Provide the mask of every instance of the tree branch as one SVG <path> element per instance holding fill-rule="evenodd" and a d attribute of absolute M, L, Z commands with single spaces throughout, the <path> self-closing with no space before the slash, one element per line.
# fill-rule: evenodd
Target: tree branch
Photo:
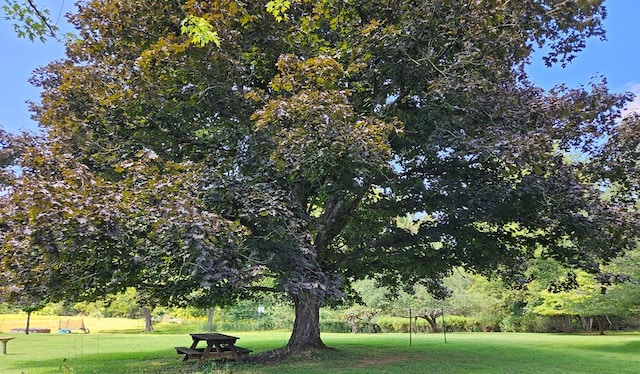
<path fill-rule="evenodd" d="M 49 30 L 50 34 L 53 38 L 57 39 L 55 27 L 51 25 L 48 19 L 45 15 L 41 13 L 37 6 L 34 4 L 32 0 L 27 0 L 29 7 L 33 10 L 36 15 L 43 23 Z"/>

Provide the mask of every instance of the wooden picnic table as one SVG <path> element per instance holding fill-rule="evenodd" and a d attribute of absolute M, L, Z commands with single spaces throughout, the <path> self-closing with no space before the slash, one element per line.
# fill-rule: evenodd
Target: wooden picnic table
<path fill-rule="evenodd" d="M 218 333 L 198 333 L 190 335 L 192 339 L 192 343 L 190 347 L 175 347 L 178 354 L 185 354 L 184 361 L 191 359 L 198 359 L 198 365 L 209 359 L 219 359 L 228 358 L 239 361 L 251 352 L 251 350 L 236 346 L 235 343 L 240 338 Z M 197 348 L 201 341 L 206 342 L 206 347 Z"/>

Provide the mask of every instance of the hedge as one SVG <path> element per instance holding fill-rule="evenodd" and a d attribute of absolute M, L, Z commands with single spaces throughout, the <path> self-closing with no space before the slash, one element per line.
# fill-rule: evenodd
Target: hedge
<path fill-rule="evenodd" d="M 495 331 L 499 330 L 495 323 L 471 317 L 451 315 L 445 315 L 445 320 L 447 331 L 454 332 L 468 332 Z M 409 331 L 409 317 L 379 316 L 374 319 L 374 323 L 380 326 L 383 332 L 403 332 L 405 333 Z M 414 332 L 430 332 L 430 328 L 429 324 L 425 319 L 421 318 L 415 319 L 414 317 L 413 326 Z M 437 325 L 440 332 L 442 329 L 442 317 L 437 317 Z"/>

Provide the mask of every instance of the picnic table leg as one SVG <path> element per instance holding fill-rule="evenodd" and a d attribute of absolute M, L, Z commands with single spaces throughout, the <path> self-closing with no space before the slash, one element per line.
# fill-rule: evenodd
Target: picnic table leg
<path fill-rule="evenodd" d="M 207 342 L 207 346 L 204 350 L 198 362 L 199 365 L 204 363 L 208 357 L 208 356 L 212 349 L 212 345 L 214 345 L 210 342 Z"/>
<path fill-rule="evenodd" d="M 196 349 L 197 345 L 198 345 L 199 341 L 198 339 L 193 339 L 192 346 L 191 344 L 190 349 Z"/>
<path fill-rule="evenodd" d="M 194 337 L 191 347 L 190 345 L 190 349 L 196 349 L 197 346 L 199 342 L 199 339 L 195 339 Z M 183 361 L 188 361 L 189 357 L 189 354 L 185 354 Z"/>
<path fill-rule="evenodd" d="M 227 345 L 226 343 L 226 348 L 230 351 L 233 358 L 236 362 L 240 362 L 241 360 L 240 355 L 237 350 L 237 349 L 233 343 L 228 343 Z M 221 347 L 220 349 L 219 347 L 219 351 L 222 351 Z"/>
<path fill-rule="evenodd" d="M 236 362 L 240 362 L 241 360 L 240 356 L 237 350 L 234 345 L 231 345 L 230 348 L 233 357 Z"/>

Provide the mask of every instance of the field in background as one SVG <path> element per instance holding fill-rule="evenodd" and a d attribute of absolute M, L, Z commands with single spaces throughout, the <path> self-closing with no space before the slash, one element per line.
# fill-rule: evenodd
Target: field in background
<path fill-rule="evenodd" d="M 129 330 L 140 331 L 144 330 L 144 321 L 141 319 L 110 318 L 64 316 L 60 317 L 56 316 L 51 316 L 31 315 L 30 328 L 49 328 L 53 334 L 58 331 L 58 324 L 61 319 L 79 320 L 80 319 L 84 320 L 85 326 L 92 332 L 123 330 Z M 0 332 L 5 333 L 9 333 L 10 329 L 15 328 L 25 328 L 26 324 L 26 314 L 12 314 L 8 315 L 0 315 Z"/>
<path fill-rule="evenodd" d="M 31 319 L 30 328 L 49 328 L 52 333 L 57 333 L 59 320 L 83 320 L 86 328 L 92 333 L 139 333 L 144 332 L 145 325 L 143 319 L 86 317 L 78 316 L 60 316 L 32 315 Z M 206 328 L 206 323 L 204 318 L 199 319 L 179 320 L 181 323 L 173 322 L 154 322 L 153 325 L 157 333 L 172 333 L 193 332 L 194 329 L 202 330 Z M 5 335 L 9 333 L 12 328 L 25 328 L 26 324 L 26 314 L 0 314 L 0 333 Z"/>
<path fill-rule="evenodd" d="M 201 331 L 200 324 L 159 324 L 155 333 L 140 333 L 144 327 L 142 321 L 114 318 L 85 318 L 85 323 L 92 330 L 92 334 L 7 334 L 8 327 L 22 326 L 21 319 L 10 316 L 0 316 L 2 335 L 17 336 L 8 345 L 8 354 L 0 357 L 0 374 L 87 373 L 216 373 L 263 374 L 276 372 L 280 374 L 301 373 L 460 373 L 637 373 L 640 366 L 640 334 L 609 334 L 604 336 L 592 335 L 498 333 L 448 333 L 446 345 L 441 334 L 413 334 L 411 347 L 408 334 L 323 334 L 324 342 L 336 350 L 321 353 L 311 359 L 295 360 L 275 366 L 211 362 L 199 367 L 191 363 L 183 363 L 172 347 L 190 345 L 189 332 Z M 289 331 L 236 332 L 222 331 L 240 337 L 239 345 L 253 350 L 254 354 L 285 346 L 289 336 Z M 57 327 L 58 318 L 34 316 L 34 327 Z"/>

